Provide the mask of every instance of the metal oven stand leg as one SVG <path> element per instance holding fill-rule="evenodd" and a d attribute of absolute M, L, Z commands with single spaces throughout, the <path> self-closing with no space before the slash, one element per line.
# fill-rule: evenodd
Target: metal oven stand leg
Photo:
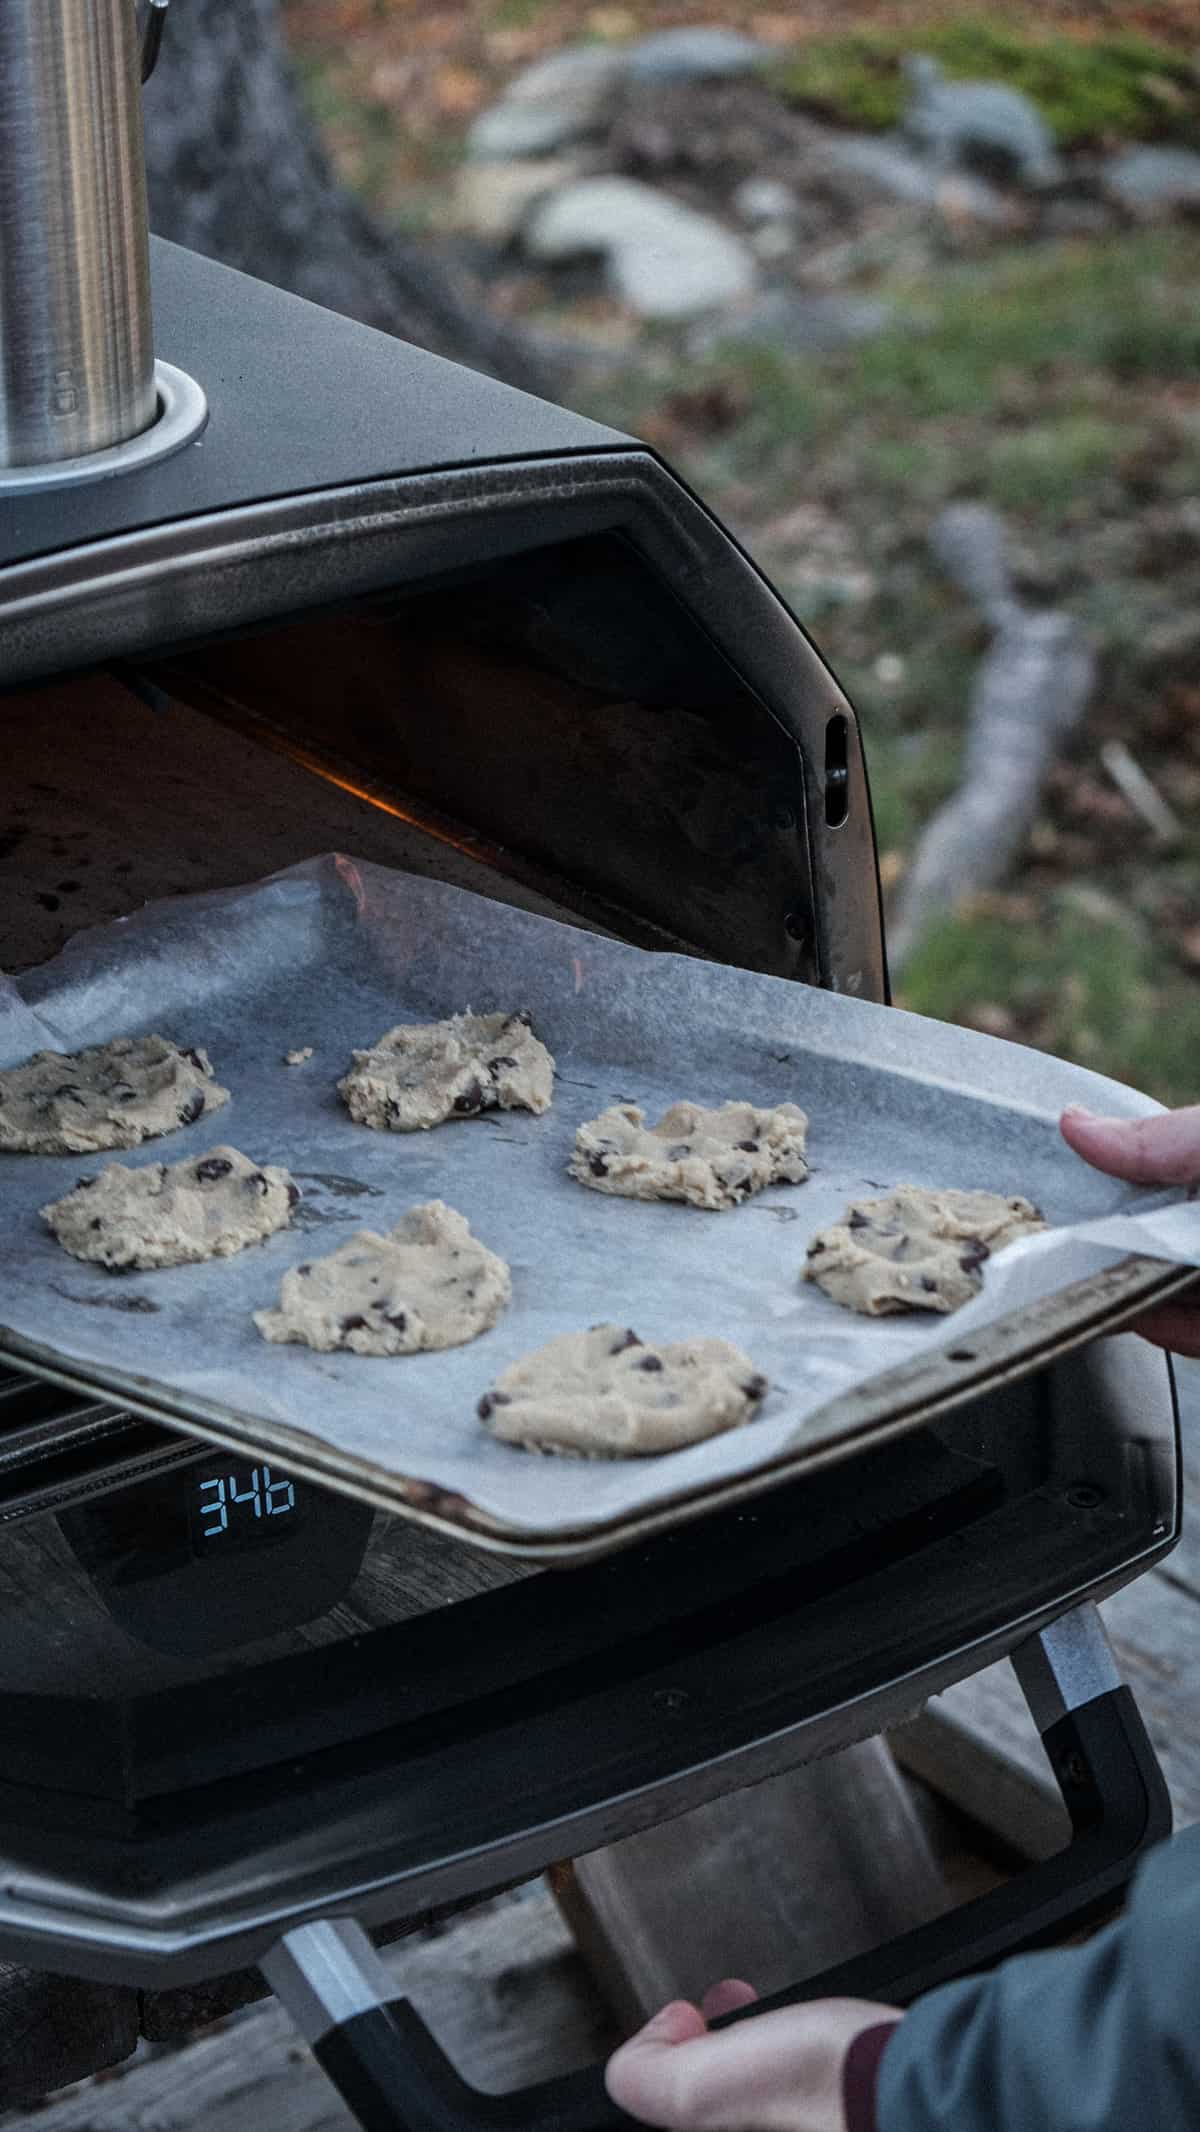
<path fill-rule="evenodd" d="M 1016 1650 L 1012 1662 L 1045 1746 L 1072 1823 L 1073 1837 L 1064 1850 L 955 1910 L 728 2019 L 744 2019 L 787 2003 L 845 1994 L 905 2005 L 927 1990 L 1022 1950 L 1058 1940 L 1114 1910 L 1144 1851 L 1170 1833 L 1171 1811 L 1166 1786 L 1131 1692 L 1121 1685 L 1099 1614 L 1090 1604 L 1063 1617 Z M 262 1962 L 263 1971 L 364 2132 L 591 2132 L 632 2123 L 608 2101 L 598 2067 L 501 2097 L 480 2094 L 461 2080 L 409 2003 L 393 1998 L 394 1983 L 360 1926 L 350 1919 L 335 1919 L 299 1927 L 285 1936 Z"/>

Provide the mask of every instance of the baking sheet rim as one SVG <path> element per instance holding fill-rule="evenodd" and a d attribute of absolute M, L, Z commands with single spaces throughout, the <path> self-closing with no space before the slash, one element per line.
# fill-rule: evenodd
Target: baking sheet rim
<path fill-rule="evenodd" d="M 1016 1382 L 1036 1369 L 1121 1326 L 1148 1307 L 1200 1282 L 1197 1269 L 1143 1256 L 1129 1256 L 971 1334 L 972 1350 L 938 1389 L 911 1390 L 932 1376 L 942 1378 L 955 1353 L 950 1344 L 893 1368 L 829 1402 L 809 1419 L 827 1418 L 842 1406 L 869 1410 L 842 1433 L 808 1447 L 802 1441 L 775 1458 L 735 1477 L 698 1483 L 639 1511 L 538 1537 L 537 1529 L 513 1526 L 426 1482 L 395 1473 L 380 1487 L 382 1469 L 347 1453 L 338 1454 L 307 1432 L 251 1419 L 228 1407 L 207 1411 L 199 1398 L 177 1409 L 164 1386 L 118 1370 L 84 1370 L 0 1324 L 0 1353 L 7 1353 L 39 1377 L 85 1395 L 114 1394 L 128 1411 L 180 1433 L 234 1452 L 278 1456 L 289 1472 L 492 1554 L 565 1566 L 583 1564 L 700 1516 L 744 1502 L 809 1470 L 818 1470 L 914 1429 L 1004 1382 Z M 892 1410 L 879 1413 L 880 1400 L 892 1400 Z"/>

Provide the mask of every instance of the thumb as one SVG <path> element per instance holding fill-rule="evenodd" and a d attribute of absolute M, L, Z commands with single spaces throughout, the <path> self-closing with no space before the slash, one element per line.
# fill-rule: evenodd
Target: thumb
<path fill-rule="evenodd" d="M 611 2098 L 623 2109 L 649 2123 L 663 2125 L 676 2121 L 678 2107 L 676 2057 L 679 2047 L 707 2034 L 707 2021 L 696 2005 L 679 1999 L 668 2004 L 615 2051 L 605 2069 L 605 2083 Z"/>
<path fill-rule="evenodd" d="M 1200 1180 L 1200 1105 L 1138 1119 L 1099 1118 L 1080 1106 L 1072 1106 L 1064 1111 L 1059 1125 L 1065 1140 L 1084 1160 L 1106 1173 L 1142 1185 L 1191 1185 Z"/>

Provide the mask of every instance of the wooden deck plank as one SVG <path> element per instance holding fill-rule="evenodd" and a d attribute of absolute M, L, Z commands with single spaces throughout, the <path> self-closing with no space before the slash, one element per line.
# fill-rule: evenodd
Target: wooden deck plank
<path fill-rule="evenodd" d="M 516 2088 L 602 2059 L 618 2039 L 548 1888 L 533 1882 L 428 1936 L 402 1941 L 383 1955 L 401 1994 L 411 1998 L 458 2069 L 478 2088 L 497 2091 Z M 126 2068 L 68 2091 L 32 2115 L 3 2117 L 4 2132 L 263 2132 L 345 2132 L 351 2122 L 276 2000 L 238 2014 L 180 2050 L 142 2054 Z"/>
<path fill-rule="evenodd" d="M 942 1912 L 951 1900 L 925 1825 L 882 1742 L 875 1739 L 710 1802 L 690 1813 L 577 1860 L 570 1878 L 559 1882 L 560 1898 L 594 1972 L 623 2026 L 631 2029 L 673 1997 L 696 1998 L 723 1974 L 747 1977 L 765 1994 L 799 1981 Z"/>

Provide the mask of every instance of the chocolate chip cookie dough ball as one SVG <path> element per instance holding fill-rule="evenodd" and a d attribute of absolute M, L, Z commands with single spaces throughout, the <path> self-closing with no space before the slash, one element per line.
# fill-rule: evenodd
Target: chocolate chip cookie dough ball
<path fill-rule="evenodd" d="M 169 1040 L 153 1035 L 120 1038 L 70 1054 L 42 1050 L 21 1065 L 0 1071 L 0 1150 L 41 1154 L 78 1153 L 130 1148 L 194 1122 L 230 1101 L 229 1092 L 215 1081 L 208 1055 L 200 1048 L 181 1049 Z"/>
<path fill-rule="evenodd" d="M 927 1189 L 901 1185 L 884 1197 L 850 1204 L 842 1222 L 818 1233 L 809 1244 L 804 1276 L 842 1306 L 873 1316 L 921 1309 L 948 1314 L 972 1299 L 983 1285 L 983 1270 L 990 1255 L 1020 1236 L 1041 1230 L 1047 1225 L 1029 1200 L 981 1191 Z"/>
<path fill-rule="evenodd" d="M 171 1165 L 153 1163 L 138 1169 L 111 1162 L 94 1178 L 81 1178 L 71 1192 L 40 1210 L 60 1244 L 75 1257 L 118 1271 L 172 1266 L 234 1255 L 253 1243 L 261 1242 L 287 1225 L 301 1193 L 285 1168 L 259 1165 L 232 1146 L 218 1146 L 203 1156 Z"/>
<path fill-rule="evenodd" d="M 354 1121 L 374 1129 L 404 1132 L 426 1130 L 450 1120 L 473 1117 L 487 1110 L 523 1108 L 540 1115 L 551 1107 L 555 1061 L 533 1031 L 527 1012 L 476 1014 L 469 1011 L 432 1024 L 398 1025 L 367 1049 L 353 1052 L 354 1063 L 337 1087 Z"/>

